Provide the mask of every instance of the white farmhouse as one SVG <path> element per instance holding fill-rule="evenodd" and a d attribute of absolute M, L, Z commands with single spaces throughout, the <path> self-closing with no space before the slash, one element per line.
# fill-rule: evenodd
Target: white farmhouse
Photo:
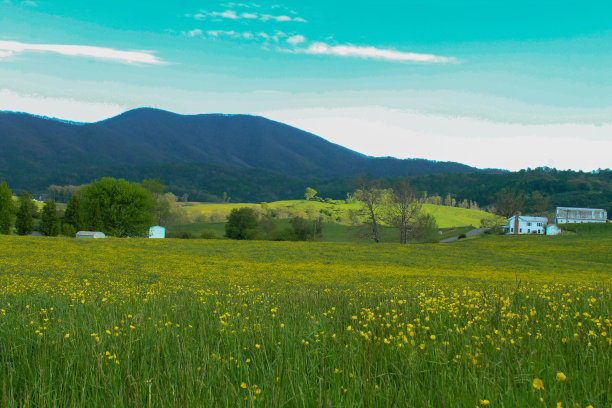
<path fill-rule="evenodd" d="M 506 228 L 508 232 L 508 234 L 512 234 L 516 235 L 521 234 L 545 234 L 545 227 L 548 221 L 547 217 L 538 217 L 526 216 L 514 215 L 508 219 L 508 224 Z"/>
<path fill-rule="evenodd" d="M 150 227 L 149 232 L 149 238 L 165 238 L 165 228 L 161 226 L 157 225 L 155 226 Z"/>
<path fill-rule="evenodd" d="M 556 224 L 573 223 L 603 223 L 607 222 L 607 211 L 603 209 L 580 208 L 562 207 L 557 207 L 556 212 Z"/>

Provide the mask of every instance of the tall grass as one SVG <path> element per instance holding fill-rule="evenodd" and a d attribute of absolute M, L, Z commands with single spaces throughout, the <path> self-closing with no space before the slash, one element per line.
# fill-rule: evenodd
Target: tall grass
<path fill-rule="evenodd" d="M 563 237 L 494 237 L 451 245 L 373 246 L 348 244 L 112 239 L 94 241 L 13 237 L 0 237 L 0 406 L 24 407 L 299 406 L 429 406 L 433 407 L 518 406 L 608 407 L 612 403 L 610 319 L 612 270 L 612 238 Z M 533 388 L 535 378 L 543 381 L 544 389 Z"/>

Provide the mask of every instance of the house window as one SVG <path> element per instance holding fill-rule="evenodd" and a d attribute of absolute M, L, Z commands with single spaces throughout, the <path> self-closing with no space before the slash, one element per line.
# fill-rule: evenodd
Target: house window
<path fill-rule="evenodd" d="M 531 226 L 531 222 L 529 222 L 528 221 L 527 226 Z"/>
<path fill-rule="evenodd" d="M 515 230 L 512 228 L 511 227 L 510 232 L 513 232 Z"/>
<path fill-rule="evenodd" d="M 522 232 L 522 228 L 520 228 L 519 230 L 520 234 Z"/>
<path fill-rule="evenodd" d="M 532 232 L 530 231 L 532 230 L 528 229 L 528 233 Z"/>

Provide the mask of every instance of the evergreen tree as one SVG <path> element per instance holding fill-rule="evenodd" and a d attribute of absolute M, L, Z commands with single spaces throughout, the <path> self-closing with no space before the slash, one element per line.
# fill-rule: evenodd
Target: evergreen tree
<path fill-rule="evenodd" d="M 60 225 L 56 207 L 55 201 L 51 200 L 46 202 L 44 207 L 43 207 L 41 220 L 40 225 L 40 230 L 44 235 L 49 236 L 58 236 L 60 228 L 59 227 Z"/>
<path fill-rule="evenodd" d="M 70 199 L 68 203 L 62 219 L 63 228 L 73 236 L 72 231 L 77 231 L 81 230 L 85 228 L 84 224 L 83 219 L 80 194 L 76 193 Z M 63 227 L 70 224 L 71 228 Z"/>
<path fill-rule="evenodd" d="M 19 208 L 17 212 L 17 216 L 15 224 L 17 234 L 22 235 L 28 235 L 32 233 L 34 229 L 34 220 L 32 215 L 34 211 L 34 206 L 31 195 L 27 191 L 23 190 L 20 194 L 19 199 Z"/>
<path fill-rule="evenodd" d="M 0 234 L 10 234 L 11 232 L 15 210 L 15 206 L 12 197 L 12 193 L 7 184 L 4 182 L 0 184 Z"/>

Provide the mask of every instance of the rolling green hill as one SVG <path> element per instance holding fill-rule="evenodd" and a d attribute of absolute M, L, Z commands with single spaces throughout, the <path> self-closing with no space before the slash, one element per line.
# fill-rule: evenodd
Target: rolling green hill
<path fill-rule="evenodd" d="M 233 208 L 249 207 L 262 214 L 271 213 L 273 217 L 282 219 L 297 216 L 308 218 L 323 216 L 325 221 L 347 225 L 359 224 L 365 221 L 364 217 L 355 214 L 361 209 L 359 202 L 348 203 L 343 201 L 324 202 L 300 200 L 286 200 L 267 203 L 256 204 L 252 203 L 190 203 L 181 208 L 194 220 L 214 222 L 223 222 Z M 483 211 L 429 204 L 424 204 L 422 209 L 426 212 L 435 216 L 440 228 L 446 228 L 470 225 L 480 227 L 482 218 L 500 218 L 492 214 Z"/>
<path fill-rule="evenodd" d="M 289 227 L 289 218 L 296 216 L 300 216 L 304 218 L 314 218 L 323 217 L 324 223 L 322 240 L 329 242 L 355 242 L 368 243 L 372 241 L 368 236 L 368 227 L 362 224 L 366 221 L 365 216 L 359 215 L 360 206 L 358 202 L 349 203 L 342 201 L 323 202 L 300 200 L 288 200 L 261 204 L 247 203 L 188 203 L 179 208 L 187 215 L 188 222 L 172 223 L 167 225 L 169 234 L 188 233 L 195 237 L 200 237 L 203 231 L 213 232 L 218 239 L 225 235 L 225 220 L 233 208 L 250 207 L 260 214 L 267 214 L 273 217 L 277 228 Z M 423 204 L 424 211 L 435 216 L 439 226 L 443 230 L 459 227 L 457 234 L 469 230 L 469 226 L 480 227 L 482 218 L 493 219 L 502 219 L 497 216 L 483 211 L 428 204 Z M 399 237 L 397 229 L 382 224 L 380 231 L 382 242 L 394 243 L 398 241 Z"/>

